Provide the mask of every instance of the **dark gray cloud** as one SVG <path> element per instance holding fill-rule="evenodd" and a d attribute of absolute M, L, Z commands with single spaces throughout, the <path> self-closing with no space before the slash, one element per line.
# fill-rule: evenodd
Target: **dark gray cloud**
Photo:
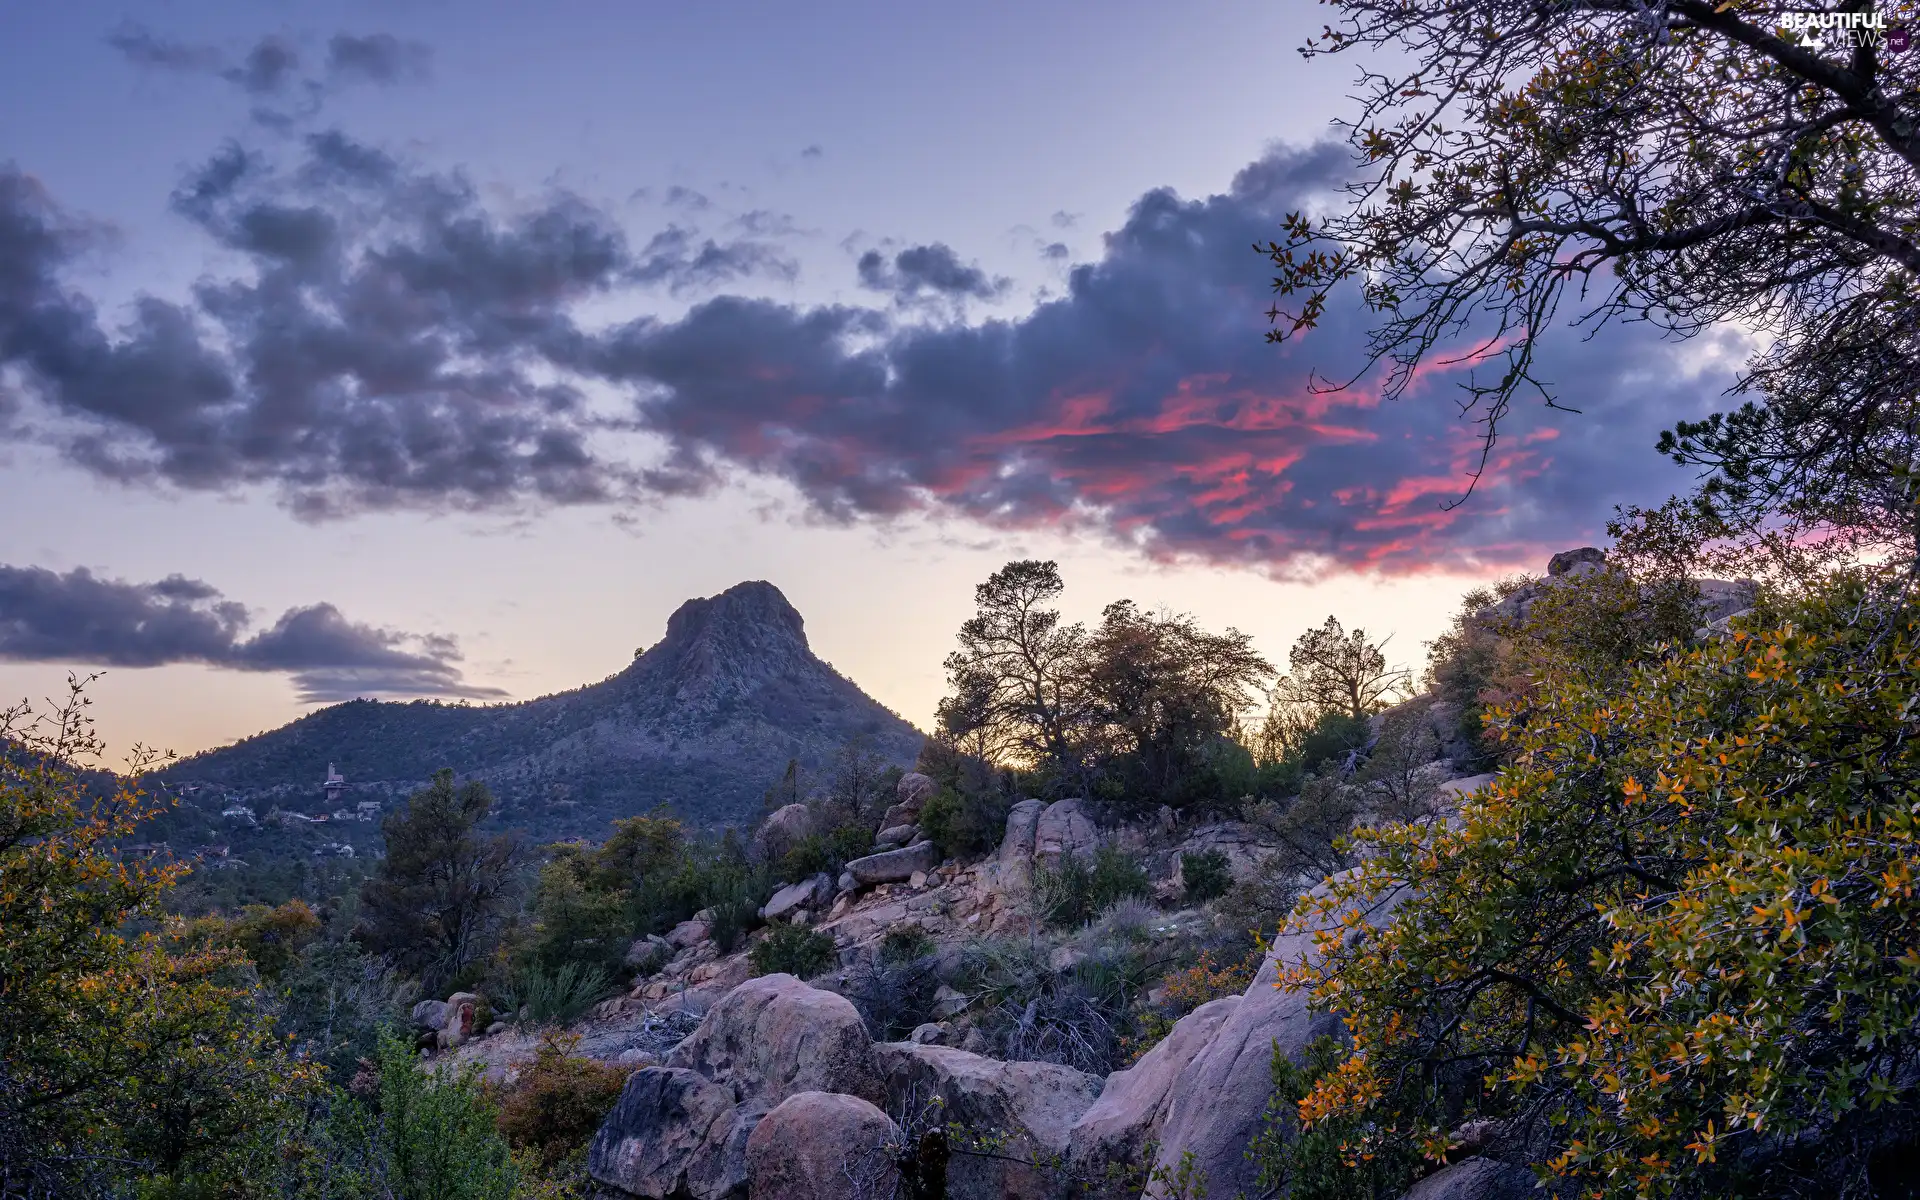
<path fill-rule="evenodd" d="M 425 44 L 383 33 L 365 34 L 335 33 L 319 50 L 283 34 L 264 35 L 239 54 L 215 45 L 169 39 L 136 22 L 127 21 L 108 35 L 105 41 L 134 66 L 147 70 L 217 78 L 233 86 L 250 99 L 253 117 L 266 126 L 285 129 L 316 115 L 332 93 L 355 84 L 391 85 L 424 81 L 430 74 L 431 50 Z"/>
<path fill-rule="evenodd" d="M 1043 257 L 1051 261 L 1063 261 L 1070 257 L 1071 252 L 1066 244 L 1056 241 L 1043 246 L 1041 252 Z"/>
<path fill-rule="evenodd" d="M 683 293 L 753 278 L 792 278 L 792 260 L 771 240 L 722 241 L 673 225 L 636 250 L 606 214 L 564 193 L 514 215 L 491 211 L 461 175 L 427 172 L 338 134 L 321 134 L 288 166 L 234 148 L 205 163 L 177 192 L 175 207 L 252 268 L 238 279 L 203 281 L 188 303 L 141 299 L 112 333 L 61 276 L 89 235 L 19 172 L 0 172 L 0 425 L 53 443 L 73 461 L 107 477 L 187 488 L 276 487 L 296 512 L 318 517 L 362 510 L 607 502 L 703 492 L 741 469 L 789 481 L 818 513 L 847 522 L 921 512 L 958 513 L 995 527 L 1087 529 L 1150 556 L 1249 564 L 1292 574 L 1361 566 L 1393 571 L 1517 564 L 1594 537 L 1613 504 L 1657 500 L 1686 482 L 1650 449 L 1659 427 L 1713 408 L 1726 375 L 1690 372 L 1676 349 L 1635 328 L 1561 337 L 1544 349 L 1540 371 L 1582 415 L 1516 411 L 1473 501 L 1453 509 L 1480 449 L 1476 427 L 1458 418 L 1450 386 L 1467 367 L 1429 371 L 1402 404 L 1382 405 L 1367 384 L 1330 396 L 1309 386 L 1313 370 L 1343 376 L 1361 363 L 1369 315 L 1343 299 L 1316 332 L 1281 349 L 1264 344 L 1268 267 L 1251 246 L 1275 235 L 1283 215 L 1337 195 L 1350 163 L 1338 145 L 1278 150 L 1245 168 L 1223 193 L 1192 200 L 1161 189 L 1141 196 L 1095 260 L 1070 267 L 1063 292 L 1015 318 L 962 322 L 959 304 L 1006 288 L 941 242 L 863 258 L 859 270 L 887 304 L 810 306 L 717 294 L 674 319 L 648 317 L 598 331 L 575 322 L 580 303 L 646 285 Z M 649 464 L 606 455 L 602 430 L 652 432 L 665 452 Z M 629 398 L 624 412 L 598 413 L 583 399 L 594 384 L 612 384 Z"/>
<path fill-rule="evenodd" d="M 792 278 L 793 261 L 769 241 L 715 242 L 674 227 L 635 255 L 620 227 L 600 210 L 564 192 L 510 217 L 489 212 L 463 176 L 416 170 L 367 145 L 330 132 L 306 137 L 299 162 L 284 168 L 263 155 L 231 146 L 198 168 L 175 193 L 174 208 L 253 267 L 245 277 L 200 282 L 189 304 L 141 298 L 121 328 L 109 332 L 89 301 L 63 284 L 61 274 L 87 239 L 31 177 L 0 167 L 0 367 L 11 366 L 21 387 L 10 394 L 0 379 L 0 406 L 78 465 L 116 480 L 211 491 L 256 483 L 277 487 L 295 512 L 315 518 L 388 507 L 434 509 L 607 502 L 632 494 L 639 475 L 593 450 L 592 441 L 608 425 L 552 367 L 577 355 L 574 304 L 641 281 L 683 291 L 756 276 Z"/>
<path fill-rule="evenodd" d="M 1632 329 L 1556 340 L 1542 365 L 1579 417 L 1534 410 L 1514 414 L 1474 500 L 1452 509 L 1477 461 L 1477 429 L 1459 419 L 1444 371 L 1429 374 L 1405 402 L 1384 406 L 1366 385 L 1332 396 L 1309 387 L 1310 369 L 1342 374 L 1360 365 L 1368 314 L 1344 305 L 1314 334 L 1283 350 L 1263 344 L 1266 266 L 1250 247 L 1276 230 L 1283 214 L 1333 195 L 1349 166 L 1343 149 L 1329 144 L 1277 152 L 1247 167 L 1224 194 L 1187 201 L 1164 189 L 1142 196 L 1099 260 L 1072 268 L 1066 293 L 1018 319 L 934 326 L 899 325 L 867 308 L 809 308 L 720 296 L 675 321 L 639 320 L 593 343 L 585 368 L 635 387 L 641 424 L 667 439 L 671 455 L 650 486 L 697 492 L 739 467 L 790 481 L 820 514 L 847 521 L 934 510 L 962 514 L 996 527 L 1089 529 L 1150 556 L 1248 564 L 1295 575 L 1351 567 L 1403 571 L 1537 562 L 1544 552 L 1592 538 L 1613 504 L 1657 499 L 1684 482 L 1651 448 L 1660 426 L 1707 409 L 1727 379 L 1686 373 L 1674 348 Z M 876 254 L 869 270 L 897 269 Z"/>
<path fill-rule="evenodd" d="M 332 36 L 328 41 L 326 63 L 329 76 L 337 80 L 356 80 L 382 85 L 425 81 L 430 75 L 431 49 L 422 42 L 402 39 L 383 33 L 360 36 L 343 33 Z"/>
<path fill-rule="evenodd" d="M 253 672 L 283 673 L 291 676 L 304 702 L 329 702 L 367 696 L 500 698 L 502 690 L 466 684 L 458 666 L 461 656 L 454 639 L 436 635 L 417 636 L 351 622 L 329 603 L 288 610 L 270 626 L 253 633 L 247 609 L 203 581 L 177 575 L 147 584 L 99 578 L 82 567 L 63 574 L 42 568 L 0 565 L 0 660 L 141 668 L 186 663 Z"/>
<path fill-rule="evenodd" d="M 979 267 L 962 263 L 956 253 L 943 242 L 910 247 L 895 254 L 890 260 L 878 250 L 870 250 L 861 255 L 856 264 L 861 285 L 869 289 L 890 293 L 903 300 L 911 301 L 926 297 L 993 300 L 1005 295 L 1012 282 L 1005 277 L 990 277 Z"/>

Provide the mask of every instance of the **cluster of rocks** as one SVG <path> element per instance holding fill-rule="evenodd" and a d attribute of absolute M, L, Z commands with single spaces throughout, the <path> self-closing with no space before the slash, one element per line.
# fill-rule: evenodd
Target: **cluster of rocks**
<path fill-rule="evenodd" d="M 508 1029 L 506 1022 L 494 1020 L 481 1027 L 479 1023 L 480 1014 L 487 1011 L 484 1000 L 475 993 L 457 991 L 445 1000 L 423 1000 L 414 1005 L 410 1013 L 410 1025 L 421 1047 L 436 1050 L 455 1049 L 477 1038 L 499 1035 Z"/>
<path fill-rule="evenodd" d="M 1338 1017 L 1310 1011 L 1303 996 L 1275 988 L 1277 964 L 1315 954 L 1309 933 L 1278 939 L 1247 992 L 1199 1006 L 1133 1066 L 1101 1078 L 1051 1063 L 1003 1061 L 918 1036 L 902 1042 L 871 1042 L 856 1008 L 842 996 L 783 974 L 751 979 L 728 992 L 660 1063 L 635 1071 L 590 1148 L 588 1171 L 609 1196 L 706 1200 L 801 1196 L 822 1200 L 889 1194 L 936 1128 L 955 1132 L 946 1166 L 947 1194 L 955 1200 L 1040 1200 L 1094 1194 L 1120 1171 L 1193 1170 L 1204 1175 L 1210 1195 L 1256 1194 L 1257 1182 L 1245 1149 L 1260 1131 L 1272 1089 L 1270 1069 L 1274 1050 L 1298 1059 L 1316 1038 L 1338 1032 Z M 1421 1180 L 1407 1200 L 1504 1200 L 1532 1193 L 1532 1176 L 1523 1170 L 1474 1157 Z M 1377 926 L 1400 900 L 1386 895 L 1361 916 Z"/>

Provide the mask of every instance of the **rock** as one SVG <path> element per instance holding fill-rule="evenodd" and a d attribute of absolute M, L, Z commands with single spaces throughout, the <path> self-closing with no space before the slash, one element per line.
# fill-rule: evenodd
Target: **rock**
<path fill-rule="evenodd" d="M 811 987 L 787 973 L 752 978 L 730 990 L 712 1006 L 697 1029 L 669 1052 L 667 1065 L 696 1071 L 705 1078 L 728 1083 L 737 1101 L 764 1111 L 800 1090 L 827 1091 L 874 1098 L 879 1094 L 869 1038 L 859 1012 L 841 995 Z"/>
<path fill-rule="evenodd" d="M 414 1005 L 410 1013 L 410 1023 L 416 1030 L 437 1032 L 445 1026 L 447 1018 L 447 1003 L 439 1000 L 423 1000 Z"/>
<path fill-rule="evenodd" d="M 614 1060 L 617 1065 L 636 1069 L 659 1065 L 659 1056 L 651 1051 L 637 1047 L 632 1047 L 620 1052 Z"/>
<path fill-rule="evenodd" d="M 837 883 L 838 892 L 849 893 L 857 889 L 858 883 L 852 874 L 843 869 Z"/>
<path fill-rule="evenodd" d="M 1033 863 L 1033 842 L 1041 824 L 1041 814 L 1046 811 L 1046 801 L 1026 800 L 1012 806 L 1006 815 L 1006 833 L 1000 837 L 1000 868 L 1021 874 Z"/>
<path fill-rule="evenodd" d="M 756 861 L 762 863 L 776 863 L 805 838 L 816 832 L 814 816 L 806 804 L 795 803 L 783 806 L 770 814 L 755 833 L 749 844 L 749 854 Z"/>
<path fill-rule="evenodd" d="M 990 1055 L 991 1044 L 985 1035 L 977 1028 L 969 1027 L 959 1047 L 966 1052 L 983 1055 Z"/>
<path fill-rule="evenodd" d="M 1074 1183 L 1050 1167 L 1028 1164 L 1066 1154 L 1071 1126 L 1093 1104 L 1101 1089 L 1101 1080 L 1061 1065 L 1033 1062 L 1004 1062 L 944 1046 L 885 1042 L 874 1047 L 875 1060 L 885 1080 L 890 1104 L 901 1106 L 941 1101 L 941 1120 L 982 1135 L 1002 1135 L 1006 1140 L 993 1157 L 954 1153 L 949 1165 L 948 1192 L 949 1200 L 1051 1200 L 1071 1194 Z"/>
<path fill-rule="evenodd" d="M 498 1036 L 506 1032 L 509 1028 L 508 1024 L 503 1021 L 495 1021 L 488 1026 L 486 1030 L 486 1036 L 491 1037 Z"/>
<path fill-rule="evenodd" d="M 717 1200 L 737 1192 L 747 1182 L 743 1138 L 737 1163 L 729 1161 L 738 1118 L 730 1090 L 690 1070 L 646 1066 L 629 1076 L 614 1107 L 594 1137 L 588 1153 L 588 1174 L 596 1181 L 631 1196 L 657 1200 L 688 1195 L 695 1200 Z"/>
<path fill-rule="evenodd" d="M 929 870 L 938 863 L 933 843 L 924 841 L 904 848 L 880 853 L 853 860 L 845 864 L 846 870 L 861 887 L 882 883 L 908 880 L 914 872 Z"/>
<path fill-rule="evenodd" d="M 1241 996 L 1231 996 L 1203 1004 L 1180 1019 L 1166 1036 L 1131 1067 L 1108 1075 L 1098 1099 L 1069 1130 L 1069 1160 L 1073 1165 L 1097 1172 L 1108 1164 L 1133 1164 L 1143 1155 L 1149 1144 L 1157 1139 L 1174 1081 L 1240 1004 Z"/>
<path fill-rule="evenodd" d="M 451 995 L 445 1005 L 445 1019 L 436 1036 L 436 1046 L 441 1049 L 454 1049 L 471 1039 L 480 999 L 475 993 L 462 992 Z"/>
<path fill-rule="evenodd" d="M 862 1200 L 879 1195 L 892 1195 L 895 1177 L 889 1148 L 900 1139 L 900 1128 L 873 1104 L 854 1096 L 808 1091 L 785 1098 L 756 1125 L 746 1144 L 747 1175 L 751 1196 L 800 1200 Z"/>
<path fill-rule="evenodd" d="M 1035 862 L 1050 868 L 1056 867 L 1063 857 L 1091 858 L 1098 845 L 1097 829 L 1080 800 L 1068 799 L 1054 802 L 1042 811 L 1036 824 L 1033 857 Z"/>
<path fill-rule="evenodd" d="M 823 872 L 800 882 L 786 886 L 777 891 L 761 911 L 762 917 L 770 922 L 790 917 L 798 910 L 825 902 L 831 896 L 832 880 Z"/>
<path fill-rule="evenodd" d="M 876 837 L 874 845 L 878 848 L 892 848 L 909 844 L 919 839 L 919 827 L 915 824 L 905 823 L 884 828 Z"/>
<path fill-rule="evenodd" d="M 1184 1154 L 1192 1153 L 1196 1169 L 1205 1173 L 1210 1194 L 1230 1196 L 1241 1190 L 1256 1195 L 1256 1170 L 1244 1152 L 1262 1126 L 1262 1117 L 1272 1091 L 1271 1064 L 1275 1048 L 1297 1062 L 1307 1045 L 1321 1036 L 1338 1036 L 1343 1027 L 1337 1014 L 1310 1012 L 1305 994 L 1276 989 L 1276 958 L 1292 963 L 1315 956 L 1312 930 L 1277 936 L 1252 983 L 1215 1033 L 1178 1074 L 1169 1091 L 1154 1165 L 1176 1171 Z M 1404 895 L 1397 892 L 1366 907 L 1362 919 L 1377 926 L 1383 923 Z"/>
<path fill-rule="evenodd" d="M 971 1001 L 970 997 L 945 984 L 941 984 L 936 987 L 931 1013 L 939 1020 L 944 1020 L 956 1015 L 967 1008 Z"/>
<path fill-rule="evenodd" d="M 1604 567 L 1606 555 L 1595 547 L 1584 547 L 1558 553 L 1552 556 L 1548 565 L 1548 577 L 1556 577 L 1566 575 L 1579 576 Z"/>
<path fill-rule="evenodd" d="M 930 777 L 918 772 L 908 772 L 901 777 L 896 787 L 896 803 L 888 808 L 880 823 L 882 828 L 916 822 L 925 803 L 937 790 L 937 784 Z"/>
<path fill-rule="evenodd" d="M 1461 798 L 1492 781 L 1495 777 L 1492 772 L 1444 781 L 1439 786 L 1442 802 L 1450 807 L 1457 806 Z"/>
<path fill-rule="evenodd" d="M 1089 957 L 1087 953 L 1071 945 L 1064 945 L 1055 948 L 1048 954 L 1048 968 L 1055 973 L 1063 974 L 1071 971 Z"/>
<path fill-rule="evenodd" d="M 1446 1167 L 1419 1181 L 1405 1195 L 1403 1200 L 1527 1200 L 1537 1194 L 1534 1175 L 1524 1168 L 1474 1156 Z"/>
<path fill-rule="evenodd" d="M 908 880 L 909 887 L 917 891 L 926 887 L 928 880 L 928 874 L 923 871 L 914 871 Z"/>
<path fill-rule="evenodd" d="M 946 1044 L 949 1031 L 949 1027 L 943 1022 L 932 1022 L 919 1025 L 910 1033 L 907 1040 L 916 1044 L 928 1044 L 941 1045 Z"/>
<path fill-rule="evenodd" d="M 623 960 L 626 967 L 636 970 L 657 969 L 673 956 L 674 946 L 658 934 L 633 940 Z"/>
<path fill-rule="evenodd" d="M 673 927 L 666 936 L 666 940 L 674 947 L 680 949 L 689 949 L 708 939 L 710 932 L 710 927 L 706 922 L 695 919 L 682 922 Z"/>

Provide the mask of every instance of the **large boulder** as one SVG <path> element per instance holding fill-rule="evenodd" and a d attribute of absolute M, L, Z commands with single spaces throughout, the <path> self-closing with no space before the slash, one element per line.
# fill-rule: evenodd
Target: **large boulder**
<path fill-rule="evenodd" d="M 806 804 L 796 803 L 783 806 L 769 815 L 754 834 L 749 846 L 749 853 L 755 861 L 763 863 L 776 863 L 805 838 L 816 832 L 813 812 Z"/>
<path fill-rule="evenodd" d="M 1194 1168 L 1204 1173 L 1210 1195 L 1257 1194 L 1255 1166 L 1244 1152 L 1259 1131 L 1272 1088 L 1271 1065 L 1275 1050 L 1298 1062 L 1307 1046 L 1321 1036 L 1339 1036 L 1343 1026 L 1337 1014 L 1311 1012 L 1305 994 L 1276 988 L 1276 959 L 1291 964 L 1318 958 L 1311 929 L 1276 937 L 1251 985 L 1211 1038 L 1180 1071 L 1169 1089 L 1155 1165 L 1175 1172 L 1185 1154 L 1192 1154 Z M 1364 905 L 1361 919 L 1376 926 L 1383 923 L 1405 895 L 1402 891 Z"/>
<path fill-rule="evenodd" d="M 1423 1179 L 1407 1192 L 1402 1200 L 1525 1200 L 1536 1195 L 1536 1182 L 1532 1173 L 1524 1168 L 1483 1158 L 1474 1157 L 1446 1167 Z"/>
<path fill-rule="evenodd" d="M 436 1034 L 435 1043 L 437 1048 L 445 1050 L 459 1047 L 472 1038 L 480 997 L 474 993 L 458 992 L 449 997 L 445 1004 L 442 1024 Z"/>
<path fill-rule="evenodd" d="M 896 802 L 888 808 L 880 823 L 881 828 L 916 823 L 924 804 L 937 790 L 937 785 L 933 779 L 919 772 L 909 772 L 901 776 L 896 787 Z"/>
<path fill-rule="evenodd" d="M 888 1116 L 866 1100 L 843 1094 L 805 1091 L 784 1099 L 756 1125 L 746 1143 L 746 1166 L 750 1195 L 756 1200 L 868 1200 L 874 1196 L 891 1194 L 896 1180 L 890 1149 L 900 1138 L 900 1130 Z"/>
<path fill-rule="evenodd" d="M 931 871 L 938 863 L 937 851 L 932 841 L 922 841 L 912 845 L 851 860 L 845 864 L 845 871 L 853 877 L 858 886 L 870 886 L 881 883 L 905 881 L 911 878 L 915 872 Z"/>
<path fill-rule="evenodd" d="M 1035 863 L 1054 869 L 1063 858 L 1091 858 L 1098 846 L 1097 828 L 1080 799 L 1066 799 L 1049 804 L 1041 813 L 1036 824 L 1033 856 Z"/>
<path fill-rule="evenodd" d="M 1039 818 L 1048 806 L 1040 799 L 1028 798 L 1020 801 L 1010 809 L 998 855 L 998 871 L 1003 884 L 1015 887 L 1029 880 L 1036 841 Z"/>
<path fill-rule="evenodd" d="M 937 1099 L 939 1123 L 956 1125 L 975 1137 L 997 1139 L 993 1157 L 955 1153 L 949 1163 L 948 1190 L 949 1200 L 1052 1200 L 1072 1194 L 1073 1185 L 1052 1163 L 1067 1154 L 1071 1127 L 1094 1103 L 1102 1089 L 1099 1078 L 1060 1065 L 1035 1062 L 1005 1062 L 945 1046 L 909 1043 L 882 1043 L 873 1047 L 876 1064 L 885 1082 L 889 1106 L 905 1113 L 909 1124 Z"/>
<path fill-rule="evenodd" d="M 1109 1074 L 1097 1100 L 1069 1130 L 1069 1160 L 1074 1166 L 1095 1172 L 1109 1164 L 1132 1164 L 1139 1160 L 1159 1133 L 1176 1079 L 1240 1004 L 1243 997 L 1235 995 L 1205 1003 L 1182 1018 L 1166 1036 L 1131 1067 Z"/>
<path fill-rule="evenodd" d="M 730 1090 L 690 1070 L 647 1067 L 630 1074 L 615 1105 L 589 1145 L 588 1172 L 593 1179 L 622 1195 L 657 1200 L 686 1197 L 696 1200 L 718 1200 L 740 1196 L 746 1183 L 745 1138 L 734 1134 L 739 1122 Z"/>
<path fill-rule="evenodd" d="M 694 1032 L 670 1051 L 667 1066 L 692 1070 L 709 1079 L 729 1085 L 736 1101 L 764 1113 L 789 1095 L 802 1091 L 838 1092 L 872 1098 L 879 1096 L 869 1037 L 857 1009 L 841 995 L 813 988 L 789 974 L 773 974 L 741 982 L 713 1005 Z"/>
<path fill-rule="evenodd" d="M 775 893 L 761 911 L 762 918 L 769 921 L 779 921 L 789 918 L 798 910 L 819 906 L 832 898 L 833 881 L 827 874 L 820 873 L 806 880 L 784 887 Z"/>
<path fill-rule="evenodd" d="M 445 1001 L 437 1000 L 422 1000 L 414 1005 L 410 1013 L 410 1022 L 413 1028 L 422 1032 L 439 1032 L 447 1023 L 447 1005 Z"/>

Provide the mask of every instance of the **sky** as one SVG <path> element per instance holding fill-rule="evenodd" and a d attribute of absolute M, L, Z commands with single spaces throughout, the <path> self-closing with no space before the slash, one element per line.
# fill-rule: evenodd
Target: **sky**
<path fill-rule="evenodd" d="M 980 580 L 1015 557 L 1059 560 L 1073 618 L 1123 597 L 1248 631 L 1271 660 L 1329 614 L 1385 637 L 1395 660 L 1415 667 L 1466 589 L 1600 539 L 1615 505 L 1655 503 L 1690 481 L 1651 449 L 1659 429 L 1722 405 L 1736 346 L 1723 337 L 1674 346 L 1633 327 L 1555 337 L 1542 359 L 1569 412 L 1517 411 L 1476 494 L 1456 507 L 1479 444 L 1443 371 L 1385 403 L 1368 377 L 1333 395 L 1309 381 L 1361 368 L 1368 314 L 1339 298 L 1320 329 L 1281 349 L 1263 343 L 1270 267 L 1254 250 L 1291 210 L 1325 211 L 1355 168 L 1334 130 L 1359 64 L 1296 55 L 1325 14 L 1303 2 L 881 4 L 312 2 L 69 2 L 0 8 L 0 511 L 0 697 L 42 698 L 86 672 L 106 740 L 193 753 L 356 695 L 518 701 L 607 677 L 659 637 L 674 607 L 751 578 L 775 582 L 804 615 L 814 650 L 908 720 L 929 728 L 947 651 Z"/>

